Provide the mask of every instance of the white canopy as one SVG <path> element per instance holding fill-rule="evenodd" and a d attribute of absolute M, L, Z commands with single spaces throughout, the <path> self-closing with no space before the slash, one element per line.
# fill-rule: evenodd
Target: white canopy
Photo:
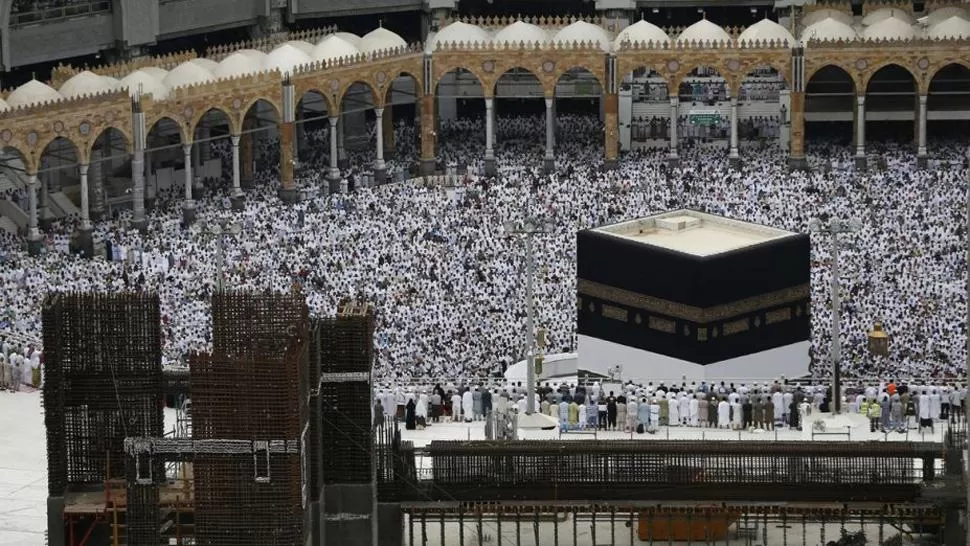
<path fill-rule="evenodd" d="M 493 38 L 494 43 L 504 45 L 509 44 L 517 46 L 523 43 L 532 45 L 545 43 L 549 40 L 549 36 L 546 31 L 539 27 L 522 21 L 516 21 L 497 32 Z"/>
<path fill-rule="evenodd" d="M 257 62 L 260 67 L 264 66 L 267 54 L 261 51 L 253 49 L 240 49 L 233 53 L 242 54 Z"/>
<path fill-rule="evenodd" d="M 128 90 L 129 94 L 133 97 L 140 91 L 143 95 L 150 95 L 156 100 L 163 100 L 167 98 L 168 94 L 168 88 L 157 78 L 142 69 L 134 71 L 120 81 L 120 88 Z"/>
<path fill-rule="evenodd" d="M 651 23 L 644 20 L 640 20 L 622 30 L 613 42 L 614 48 L 618 49 L 625 43 L 639 43 L 644 44 L 651 43 L 658 44 L 669 43 L 671 38 L 659 27 Z"/>
<path fill-rule="evenodd" d="M 162 82 L 169 90 L 180 87 L 204 83 L 212 80 L 213 76 L 210 72 L 197 63 L 187 61 L 173 69 L 165 76 Z"/>
<path fill-rule="evenodd" d="M 13 108 L 46 102 L 58 101 L 64 98 L 58 91 L 47 85 L 36 80 L 31 80 L 16 89 L 7 97 L 6 102 L 9 107 Z"/>
<path fill-rule="evenodd" d="M 970 37 L 970 21 L 959 16 L 953 16 L 934 25 L 927 30 L 927 37 L 934 39 L 957 39 Z"/>
<path fill-rule="evenodd" d="M 335 36 L 341 38 L 349 43 L 355 47 L 359 49 L 362 38 L 357 35 L 352 33 L 339 31 L 332 34 L 329 36 Z"/>
<path fill-rule="evenodd" d="M 308 55 L 312 56 L 312 52 L 314 48 L 314 44 L 303 40 L 291 40 L 284 43 L 290 45 L 302 51 Z"/>
<path fill-rule="evenodd" d="M 577 21 L 558 31 L 552 40 L 558 44 L 567 44 L 580 43 L 584 42 L 594 44 L 598 44 L 605 53 L 611 51 L 612 41 L 611 36 L 606 30 L 599 26 L 583 21 Z"/>
<path fill-rule="evenodd" d="M 163 69 L 159 67 L 150 66 L 148 67 L 144 67 L 138 70 L 144 72 L 154 77 L 160 81 L 162 81 L 168 73 L 168 70 Z"/>
<path fill-rule="evenodd" d="M 864 26 L 870 26 L 890 18 L 902 20 L 911 25 L 916 23 L 916 21 L 910 14 L 903 10 L 898 8 L 883 8 L 874 11 L 866 15 L 861 21 Z"/>
<path fill-rule="evenodd" d="M 970 11 L 961 6 L 948 6 L 932 11 L 926 18 L 926 24 L 930 27 L 934 26 L 954 16 L 958 16 L 970 20 Z"/>
<path fill-rule="evenodd" d="M 62 85 L 59 91 L 62 96 L 66 98 L 72 98 L 100 93 L 114 89 L 112 82 L 108 81 L 104 77 L 85 70 L 72 77 Z"/>
<path fill-rule="evenodd" d="M 810 40 L 829 41 L 834 41 L 841 40 L 850 41 L 857 38 L 857 33 L 852 27 L 835 19 L 824 19 L 804 28 L 801 39 L 806 45 Z"/>
<path fill-rule="evenodd" d="M 697 42 L 698 43 L 732 41 L 731 37 L 722 27 L 704 18 L 685 29 L 677 39 L 678 42 L 683 43 Z"/>
<path fill-rule="evenodd" d="M 211 73 L 218 67 L 218 63 L 213 60 L 205 58 L 196 58 L 188 61 L 199 66 Z"/>
<path fill-rule="evenodd" d="M 342 38 L 335 35 L 330 35 L 315 46 L 312 53 L 313 60 L 327 62 L 353 56 L 360 53 L 357 47 Z"/>
<path fill-rule="evenodd" d="M 756 42 L 762 42 L 771 41 L 784 43 L 790 46 L 794 44 L 795 40 L 793 36 L 786 28 L 775 22 L 766 18 L 750 26 L 741 33 L 739 37 L 739 43 L 744 45 Z"/>
<path fill-rule="evenodd" d="M 829 19 L 833 19 L 847 25 L 851 26 L 854 22 L 851 14 L 839 10 L 828 8 L 820 9 L 807 14 L 801 20 L 803 27 L 807 27 L 824 20 Z"/>
<path fill-rule="evenodd" d="M 407 46 L 406 41 L 399 35 L 382 27 L 380 27 L 361 37 L 359 48 L 360 52 L 367 54 L 382 51 L 390 49 L 403 48 Z"/>

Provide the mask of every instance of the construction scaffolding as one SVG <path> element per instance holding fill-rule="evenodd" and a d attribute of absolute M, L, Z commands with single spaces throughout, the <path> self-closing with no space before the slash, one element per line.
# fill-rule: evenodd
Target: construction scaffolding
<path fill-rule="evenodd" d="M 108 480 L 126 478 L 124 439 L 129 436 L 161 436 L 163 431 L 160 306 L 158 296 L 145 293 L 103 294 L 53 293 L 46 298 L 43 308 L 43 331 L 45 351 L 44 392 L 45 424 L 47 428 L 49 492 L 51 497 L 60 497 L 68 490 L 90 486 L 103 487 Z"/>

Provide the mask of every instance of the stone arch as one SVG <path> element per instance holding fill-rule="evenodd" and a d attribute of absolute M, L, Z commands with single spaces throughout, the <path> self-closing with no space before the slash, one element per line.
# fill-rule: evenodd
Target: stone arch
<path fill-rule="evenodd" d="M 483 90 L 485 97 L 491 97 L 493 88 L 485 84 L 490 80 L 477 70 L 463 63 L 454 63 L 446 65 L 434 64 L 434 71 L 433 90 L 435 95 L 437 95 L 439 85 L 442 79 L 449 74 L 455 72 L 459 73 L 464 72 L 473 75 Z"/>
<path fill-rule="evenodd" d="M 628 63 L 629 69 L 624 67 L 617 71 L 616 77 L 618 78 L 617 87 L 621 86 L 624 79 L 629 75 L 634 75 L 643 69 L 648 75 L 653 74 L 663 79 L 664 86 L 667 90 L 669 97 L 669 91 L 671 87 L 669 74 L 664 71 L 661 63 L 641 62 L 636 62 L 632 63 Z"/>
<path fill-rule="evenodd" d="M 934 67 L 931 72 L 926 73 L 921 83 L 920 90 L 920 94 L 929 94 L 931 85 L 939 73 L 952 66 L 958 66 L 970 70 L 970 59 L 958 58 L 954 58 L 941 63 Z"/>
<path fill-rule="evenodd" d="M 79 178 L 77 167 L 80 163 L 88 161 L 83 156 L 85 147 L 68 136 L 58 135 L 51 135 L 50 137 L 38 143 L 37 168 L 37 174 L 49 194 L 63 187 L 75 185 Z M 55 155 L 54 146 L 59 147 L 57 151 L 63 155 Z M 44 163 L 45 158 L 50 158 L 46 166 Z"/>
<path fill-rule="evenodd" d="M 402 69 L 394 76 L 391 79 L 383 93 L 383 104 L 390 104 L 392 100 L 392 93 L 395 81 L 400 78 L 405 76 L 410 78 L 414 82 L 416 99 L 417 101 L 423 94 L 422 83 L 419 77 L 413 74 L 412 71 Z"/>
<path fill-rule="evenodd" d="M 37 151 L 37 166 L 40 167 L 41 162 L 51 145 L 59 141 L 70 144 L 74 155 L 75 163 L 80 164 L 86 157 L 83 151 L 86 147 L 78 144 L 75 140 L 68 136 L 56 135 L 52 135 L 38 142 L 36 149 Z"/>
<path fill-rule="evenodd" d="M 86 154 L 90 154 L 91 151 L 95 148 L 105 135 L 110 135 L 113 130 L 123 137 L 125 154 L 130 154 L 132 151 L 133 145 L 131 137 L 123 129 L 113 126 L 107 126 L 90 141 L 86 147 Z"/>
<path fill-rule="evenodd" d="M 339 99 L 338 101 L 342 109 L 343 103 L 351 89 L 356 84 L 358 84 L 366 86 L 370 93 L 372 107 L 378 108 L 383 106 L 383 94 L 378 92 L 376 87 L 371 82 L 366 79 L 361 78 L 350 81 L 343 86 L 337 95 Z"/>
<path fill-rule="evenodd" d="M 227 110 L 219 106 L 211 106 L 194 114 L 192 119 L 189 123 L 190 129 L 193 135 L 197 132 L 202 121 L 206 116 L 212 112 L 217 112 L 223 115 L 226 119 L 231 134 L 237 134 L 239 127 L 237 126 L 233 117 Z"/>
<path fill-rule="evenodd" d="M 765 67 L 773 69 L 781 78 L 784 84 L 786 89 L 791 89 L 791 68 L 768 58 L 767 60 L 754 60 L 742 62 L 737 72 L 735 80 L 731 89 L 731 96 L 738 96 L 741 88 L 744 82 L 753 71 Z"/>
<path fill-rule="evenodd" d="M 607 87 L 606 76 L 601 68 L 593 67 L 586 63 L 565 63 L 561 65 L 557 65 L 553 80 L 553 91 L 564 76 L 571 73 L 577 73 L 577 71 L 582 71 L 594 77 L 603 93 L 607 93 Z"/>
<path fill-rule="evenodd" d="M 282 110 L 279 104 L 276 103 L 272 98 L 266 97 L 253 97 L 248 102 L 244 103 L 240 111 L 239 125 L 241 128 L 245 120 L 254 106 L 261 102 L 263 102 L 271 106 L 277 120 L 282 122 Z"/>
<path fill-rule="evenodd" d="M 154 129 L 162 122 L 165 120 L 169 121 L 177 127 L 180 140 L 182 144 L 189 142 L 184 124 L 178 122 L 179 117 L 171 114 L 163 113 L 146 123 L 146 136 L 151 134 Z"/>
<path fill-rule="evenodd" d="M 516 71 L 524 71 L 533 77 L 539 85 L 543 92 L 543 96 L 549 98 L 553 96 L 555 86 L 554 82 L 551 87 L 547 84 L 542 75 L 531 69 L 519 64 L 516 64 L 505 67 L 501 72 L 497 71 L 494 73 L 493 77 L 488 83 L 488 87 L 491 91 L 492 97 L 499 98 L 497 94 L 497 85 L 504 77 Z"/>
<path fill-rule="evenodd" d="M 914 86 L 914 92 L 918 92 L 921 87 L 921 77 L 905 64 L 892 60 L 885 60 L 868 68 L 862 75 L 862 84 L 858 89 L 867 94 L 870 83 L 877 74 L 887 68 L 892 67 L 896 67 L 905 71 L 911 76 Z"/>
<path fill-rule="evenodd" d="M 853 85 L 854 92 L 858 94 L 860 90 L 864 90 L 865 88 L 857 72 L 853 68 L 838 62 L 827 62 L 810 68 L 806 67 L 804 78 L 806 88 L 813 78 L 821 71 L 831 68 L 837 69 L 844 73 Z"/>
<path fill-rule="evenodd" d="M 302 101 L 309 93 L 315 93 L 323 98 L 327 112 L 335 112 L 339 109 L 334 105 L 334 101 L 330 93 L 324 90 L 323 86 L 315 85 L 299 85 L 295 87 L 295 98 L 298 103 Z"/>
<path fill-rule="evenodd" d="M 25 171 L 29 173 L 36 171 L 30 155 L 14 145 L 2 145 L 0 148 L 0 153 L 6 154 L 8 153 L 15 152 L 18 156 L 23 165 Z"/>
<path fill-rule="evenodd" d="M 717 75 L 725 80 L 725 92 L 730 93 L 735 86 L 736 76 L 719 63 L 705 63 L 701 61 L 693 61 L 688 64 L 681 67 L 676 74 L 672 74 L 668 81 L 668 94 L 674 96 L 680 97 L 680 88 L 686 78 L 691 77 L 692 73 L 703 68 L 709 68 L 714 70 Z"/>

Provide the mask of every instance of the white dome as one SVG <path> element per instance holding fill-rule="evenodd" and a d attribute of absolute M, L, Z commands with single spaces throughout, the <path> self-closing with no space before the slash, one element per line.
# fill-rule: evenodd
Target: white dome
<path fill-rule="evenodd" d="M 865 28 L 862 32 L 862 37 L 866 39 L 875 40 L 896 40 L 901 39 L 905 40 L 914 38 L 916 34 L 912 24 L 904 20 L 891 17 L 880 20 Z"/>
<path fill-rule="evenodd" d="M 9 105 L 2 99 L 0 99 L 0 112 L 6 111 L 10 109 Z"/>
<path fill-rule="evenodd" d="M 700 42 L 698 43 L 732 41 L 732 37 L 721 27 L 706 19 L 702 19 L 685 29 L 678 38 L 677 41 L 681 43 Z"/>
<path fill-rule="evenodd" d="M 129 94 L 133 97 L 140 91 L 143 94 L 150 95 L 156 100 L 163 100 L 167 98 L 168 94 L 168 89 L 160 80 L 142 69 L 133 72 L 121 80 L 120 84 L 120 88 L 128 90 Z"/>
<path fill-rule="evenodd" d="M 970 12 L 965 8 L 958 6 L 948 6 L 936 10 L 930 13 L 926 18 L 926 24 L 930 27 L 934 26 L 954 16 L 958 16 L 970 20 Z"/>
<path fill-rule="evenodd" d="M 824 19 L 805 28 L 801 38 L 803 42 L 807 44 L 812 39 L 823 41 L 836 41 L 840 40 L 849 41 L 856 39 L 857 35 L 856 31 L 850 26 L 842 22 L 835 19 Z"/>
<path fill-rule="evenodd" d="M 103 80 L 109 85 L 111 90 L 119 89 L 120 83 L 120 79 L 109 76 L 102 76 Z"/>
<path fill-rule="evenodd" d="M 188 61 L 199 66 L 211 73 L 218 67 L 218 62 L 210 59 L 204 58 L 195 58 Z"/>
<path fill-rule="evenodd" d="M 959 16 L 953 16 L 930 27 L 927 32 L 927 37 L 933 39 L 957 39 L 970 37 L 970 21 Z"/>
<path fill-rule="evenodd" d="M 105 80 L 104 77 L 85 70 L 72 77 L 62 85 L 59 91 L 62 96 L 66 98 L 72 98 L 109 91 L 113 89 L 111 82 Z"/>
<path fill-rule="evenodd" d="M 862 24 L 865 26 L 870 26 L 890 18 L 898 19 L 906 22 L 911 25 L 916 23 L 915 19 L 908 13 L 898 8 L 884 8 L 871 12 L 862 19 Z"/>
<path fill-rule="evenodd" d="M 154 77 L 160 81 L 162 81 L 168 73 L 168 71 L 158 67 L 151 66 L 147 67 L 144 67 L 138 70 L 144 72 Z"/>
<path fill-rule="evenodd" d="M 844 24 L 851 26 L 854 22 L 852 14 L 834 9 L 827 8 L 814 11 L 804 16 L 801 21 L 803 29 L 827 19 L 833 19 Z"/>
<path fill-rule="evenodd" d="M 265 61 L 267 54 L 261 51 L 253 49 L 241 49 L 234 52 L 233 54 L 240 54 L 245 56 L 251 59 L 257 63 L 261 68 L 265 63 Z"/>
<path fill-rule="evenodd" d="M 491 35 L 485 30 L 480 27 L 458 21 L 450 24 L 441 29 L 427 40 L 426 52 L 433 52 L 439 43 L 487 44 L 492 41 Z"/>
<path fill-rule="evenodd" d="M 584 21 L 577 21 L 558 31 L 552 40 L 558 44 L 569 44 L 585 42 L 592 44 L 598 44 L 603 51 L 608 52 L 611 50 L 612 40 L 609 33 L 601 27 Z"/>
<path fill-rule="evenodd" d="M 312 52 L 312 57 L 314 61 L 322 61 L 329 62 L 329 61 L 341 59 L 359 54 L 360 52 L 356 47 L 342 38 L 331 35 L 315 46 Z"/>
<path fill-rule="evenodd" d="M 62 99 L 63 97 L 58 91 L 47 85 L 36 80 L 32 80 L 15 89 L 7 98 L 6 101 L 9 107 L 14 108 L 39 103 L 57 101 Z"/>
<path fill-rule="evenodd" d="M 285 75 L 290 73 L 295 67 L 308 64 L 312 62 L 311 57 L 299 49 L 291 45 L 284 44 L 279 46 L 266 56 L 265 65 L 265 70 L 278 70 Z"/>
<path fill-rule="evenodd" d="M 656 44 L 669 43 L 671 38 L 659 27 L 651 23 L 644 20 L 640 20 L 622 30 L 613 42 L 614 48 L 619 49 L 621 45 L 628 42 L 632 44 L 637 43 L 645 44 L 650 43 Z"/>
<path fill-rule="evenodd" d="M 236 52 L 223 59 L 213 71 L 213 75 L 217 78 L 226 78 L 248 74 L 261 71 L 263 64 L 247 55 L 239 52 Z"/>
<path fill-rule="evenodd" d="M 299 49 L 308 55 L 312 55 L 314 45 L 309 42 L 301 40 L 292 40 L 284 43 L 290 45 Z"/>
<path fill-rule="evenodd" d="M 791 33 L 785 28 L 779 24 L 766 18 L 750 26 L 741 33 L 739 37 L 739 43 L 743 45 L 755 42 L 780 42 L 789 46 L 794 45 L 795 40 Z"/>
<path fill-rule="evenodd" d="M 163 78 L 162 82 L 169 90 L 181 87 L 203 83 L 213 80 L 213 74 L 195 62 L 187 61 L 173 69 Z"/>
<path fill-rule="evenodd" d="M 493 39 L 494 43 L 503 45 L 510 44 L 517 46 L 524 42 L 529 45 L 546 43 L 549 39 L 549 35 L 541 27 L 520 21 L 516 21 L 497 32 Z"/>
<path fill-rule="evenodd" d="M 363 36 L 358 47 L 361 52 L 366 54 L 383 51 L 388 49 L 405 48 L 407 44 L 404 39 L 397 34 L 382 27 L 380 27 Z"/>
<path fill-rule="evenodd" d="M 352 33 L 339 31 L 329 35 L 330 36 L 334 36 L 342 39 L 346 41 L 355 47 L 359 49 L 361 41 L 361 37 L 357 35 Z"/>

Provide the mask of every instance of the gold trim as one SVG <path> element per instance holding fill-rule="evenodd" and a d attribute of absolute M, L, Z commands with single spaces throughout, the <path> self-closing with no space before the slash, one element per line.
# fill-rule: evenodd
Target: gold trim
<path fill-rule="evenodd" d="M 801 301 L 810 297 L 810 287 L 808 283 L 737 301 L 708 308 L 694 307 L 659 298 L 617 288 L 582 279 L 577 279 L 577 292 L 583 295 L 621 305 L 664 315 L 700 324 L 722 321 L 726 319 L 748 314 L 763 309 Z"/>
<path fill-rule="evenodd" d="M 707 341 L 708 337 L 708 335 L 707 328 L 699 328 L 697 332 L 697 337 L 698 341 Z"/>
<path fill-rule="evenodd" d="M 792 312 L 791 308 L 784 308 L 767 312 L 765 316 L 765 324 L 771 324 L 791 320 L 792 318 Z"/>
<path fill-rule="evenodd" d="M 622 308 L 617 307 L 609 305 L 603 304 L 602 307 L 602 316 L 612 319 L 624 322 L 627 322 L 628 318 L 628 311 Z"/>
<path fill-rule="evenodd" d="M 665 318 L 650 316 L 648 319 L 648 327 L 652 329 L 671 334 L 676 333 L 676 322 Z"/>
<path fill-rule="evenodd" d="M 747 318 L 741 319 L 726 323 L 723 325 L 723 329 L 724 335 L 731 335 L 743 332 L 748 330 L 750 326 Z"/>

